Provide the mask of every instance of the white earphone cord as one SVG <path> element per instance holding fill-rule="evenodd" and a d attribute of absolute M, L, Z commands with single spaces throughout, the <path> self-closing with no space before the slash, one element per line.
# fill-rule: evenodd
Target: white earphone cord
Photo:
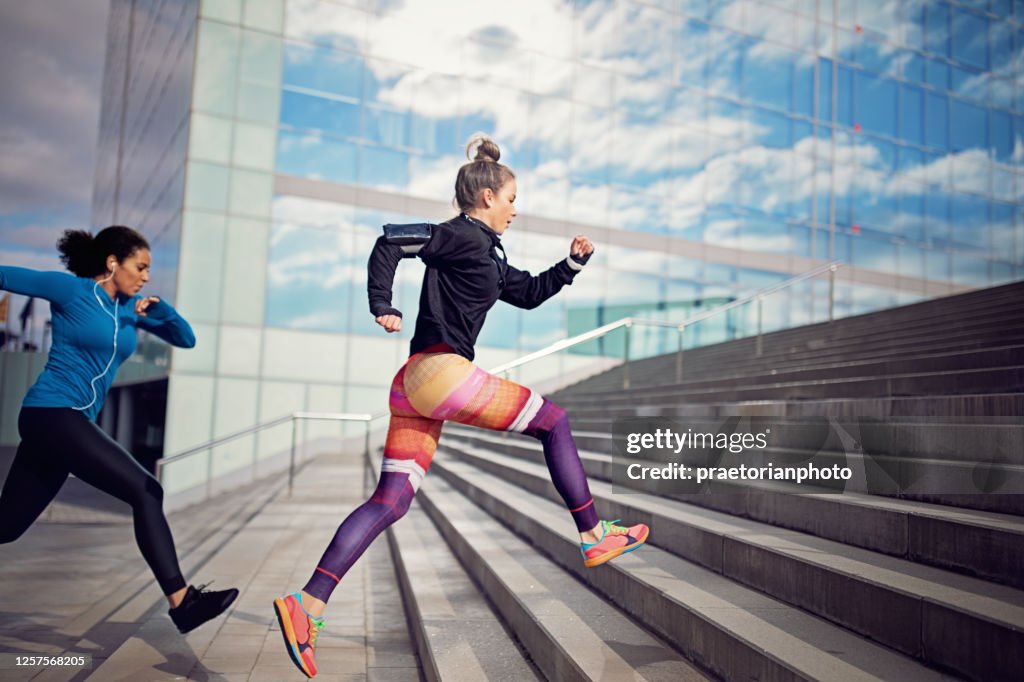
<path fill-rule="evenodd" d="M 98 294 L 97 289 L 100 283 L 106 282 L 113 278 L 115 266 L 113 266 L 109 276 L 102 280 L 98 280 L 94 285 L 94 296 L 101 308 L 107 315 L 111 317 L 114 323 L 113 348 L 113 352 L 104 369 L 101 373 L 92 378 L 90 382 L 90 387 L 92 391 L 92 400 L 85 406 L 71 408 L 78 411 L 84 411 L 91 407 L 97 401 L 98 397 L 95 386 L 95 383 L 106 375 L 116 357 L 117 349 L 117 337 L 119 332 L 117 315 L 118 309 L 118 303 L 116 293 L 114 300 L 114 311 L 112 315 L 104 306 Z"/>

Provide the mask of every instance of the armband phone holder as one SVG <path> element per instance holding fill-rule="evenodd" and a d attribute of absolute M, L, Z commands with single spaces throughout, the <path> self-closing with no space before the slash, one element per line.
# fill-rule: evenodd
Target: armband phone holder
<path fill-rule="evenodd" d="M 384 236 L 388 242 L 401 246 L 418 244 L 422 244 L 431 239 L 433 225 L 429 223 L 414 223 L 412 224 L 387 224 L 383 226 Z"/>

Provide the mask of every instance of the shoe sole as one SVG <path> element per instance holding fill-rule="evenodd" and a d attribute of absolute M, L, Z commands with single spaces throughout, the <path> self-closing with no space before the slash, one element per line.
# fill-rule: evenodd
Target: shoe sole
<path fill-rule="evenodd" d="M 623 554 L 636 550 L 644 544 L 649 536 L 650 530 L 634 543 L 615 550 L 610 551 L 591 559 L 585 559 L 584 563 L 585 567 L 590 568 L 601 565 Z"/>
<path fill-rule="evenodd" d="M 316 676 L 316 671 L 310 672 L 299 654 L 293 625 L 286 606 L 282 598 L 276 598 L 274 602 L 275 614 L 280 625 L 287 651 L 292 661 L 307 678 L 312 678 Z"/>
<path fill-rule="evenodd" d="M 187 629 L 178 628 L 181 634 L 188 634 L 204 624 L 222 615 L 233 603 L 239 594 L 237 590 L 231 590 L 230 595 L 222 605 L 220 610 L 205 620 L 195 624 L 191 627 Z"/>

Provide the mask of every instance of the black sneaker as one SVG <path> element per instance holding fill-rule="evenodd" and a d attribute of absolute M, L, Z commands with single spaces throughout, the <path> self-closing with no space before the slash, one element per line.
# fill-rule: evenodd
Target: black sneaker
<path fill-rule="evenodd" d="M 229 607 L 239 594 L 238 590 L 233 588 L 221 591 L 203 591 L 210 583 L 197 587 L 189 585 L 183 600 L 178 606 L 167 611 L 172 620 L 182 634 L 187 633 L 224 612 Z"/>

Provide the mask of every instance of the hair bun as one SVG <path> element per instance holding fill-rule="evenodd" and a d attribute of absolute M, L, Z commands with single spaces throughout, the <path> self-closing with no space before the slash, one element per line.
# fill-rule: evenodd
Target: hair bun
<path fill-rule="evenodd" d="M 477 133 L 472 136 L 469 141 L 466 148 L 466 156 L 472 161 L 481 161 L 497 163 L 501 155 L 500 149 L 497 144 L 486 135 L 482 133 Z M 473 152 L 475 148 L 475 157 Z"/>

